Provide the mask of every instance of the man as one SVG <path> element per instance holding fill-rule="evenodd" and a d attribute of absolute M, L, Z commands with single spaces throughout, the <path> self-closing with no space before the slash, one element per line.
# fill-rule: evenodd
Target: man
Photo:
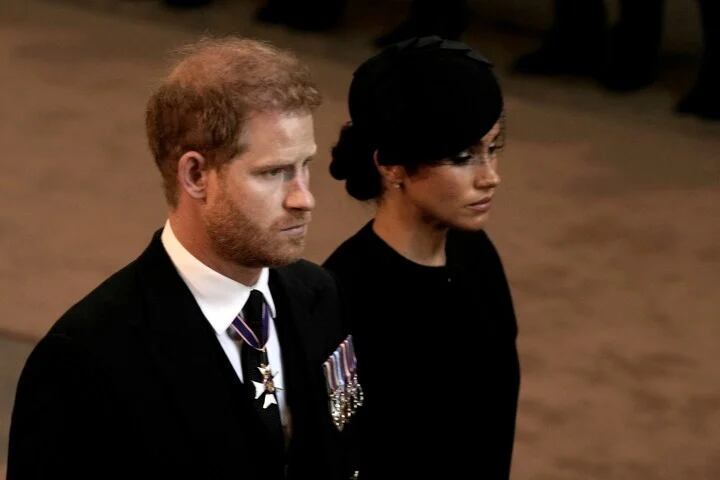
<path fill-rule="evenodd" d="M 206 40 L 192 46 L 151 98 L 147 110 L 147 129 L 150 146 L 162 175 L 170 216 L 140 257 L 111 277 L 62 316 L 31 354 L 19 382 L 10 435 L 8 479 L 64 478 L 83 479 L 263 479 L 297 478 L 328 479 L 348 477 L 338 432 L 331 417 L 323 364 L 345 338 L 340 325 L 334 284 L 320 268 L 299 259 L 315 201 L 309 189 L 309 162 L 315 153 L 312 113 L 321 100 L 305 69 L 293 56 L 264 43 L 242 39 Z"/>

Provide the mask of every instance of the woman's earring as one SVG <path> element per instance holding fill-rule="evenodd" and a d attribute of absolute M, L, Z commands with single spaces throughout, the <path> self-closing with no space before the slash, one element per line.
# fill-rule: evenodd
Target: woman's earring
<path fill-rule="evenodd" d="M 393 184 L 394 188 L 399 189 L 397 190 L 401 189 L 402 185 L 402 183 L 400 182 L 394 182 Z"/>

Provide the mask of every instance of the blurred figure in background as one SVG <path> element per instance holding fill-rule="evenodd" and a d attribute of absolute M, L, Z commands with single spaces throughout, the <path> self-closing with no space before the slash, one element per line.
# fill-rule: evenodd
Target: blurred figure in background
<path fill-rule="evenodd" d="M 384 47 L 410 38 L 434 35 L 451 40 L 458 40 L 467 28 L 469 12 L 466 0 L 412 0 L 406 18 L 398 25 L 375 40 L 375 44 L 379 47 Z"/>
<path fill-rule="evenodd" d="M 469 11 L 466 0 L 412 0 L 406 18 L 398 25 L 375 40 L 376 46 L 383 47 L 413 37 L 436 35 L 449 39 L 459 39 L 467 27 Z M 256 18 L 261 22 L 284 25 L 298 30 L 321 31 L 334 27 L 339 23 L 346 6 L 346 0 L 266 0 L 256 13 Z M 191 2 L 194 0 L 169 0 L 170 1 Z"/>
<path fill-rule="evenodd" d="M 555 0 L 555 12 L 554 23 L 539 49 L 519 58 L 513 67 L 517 73 L 548 75 L 560 74 L 585 75 L 597 78 L 606 88 L 616 91 L 633 91 L 650 85 L 657 78 L 659 53 L 662 36 L 663 0 L 620 0 L 620 18 L 612 28 L 608 27 L 605 0 Z M 718 30 L 720 21 L 720 4 L 714 0 L 698 0 L 701 18 L 704 46 L 699 73 L 694 88 L 678 103 L 677 110 L 711 119 L 720 119 L 720 94 L 710 85 L 717 85 L 720 80 L 720 50 Z"/>
<path fill-rule="evenodd" d="M 704 46 L 700 67 L 694 86 L 677 105 L 677 110 L 681 113 L 694 114 L 711 120 L 720 120 L 720 3 L 716 0 L 698 0 L 700 8 Z"/>
<path fill-rule="evenodd" d="M 162 0 L 165 4 L 171 7 L 186 8 L 190 8 L 202 6 L 210 4 L 213 0 Z"/>
<path fill-rule="evenodd" d="M 282 24 L 294 29 L 312 31 L 321 31 L 329 29 L 337 25 L 344 12 L 346 0 L 267 0 L 256 12 L 256 19 L 261 22 L 275 24 Z"/>
<path fill-rule="evenodd" d="M 621 12 L 619 21 L 612 30 L 608 29 L 605 0 L 554 0 L 554 23 L 538 50 L 520 57 L 515 64 L 515 70 L 520 73 L 548 75 L 557 74 L 574 74 L 595 76 L 602 79 L 610 87 L 620 90 L 629 90 L 644 87 L 653 81 L 657 73 L 657 56 L 660 43 L 663 0 L 621 0 Z"/>

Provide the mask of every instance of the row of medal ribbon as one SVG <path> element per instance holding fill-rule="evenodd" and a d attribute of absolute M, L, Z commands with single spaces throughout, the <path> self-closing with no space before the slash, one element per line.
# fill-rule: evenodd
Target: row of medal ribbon
<path fill-rule="evenodd" d="M 354 349 L 352 335 L 349 335 L 323 364 L 330 404 L 330 410 L 333 421 L 338 430 L 342 430 L 352 416 L 356 413 L 358 408 L 362 406 L 364 397 L 362 387 L 358 380 L 357 371 L 357 362 Z"/>

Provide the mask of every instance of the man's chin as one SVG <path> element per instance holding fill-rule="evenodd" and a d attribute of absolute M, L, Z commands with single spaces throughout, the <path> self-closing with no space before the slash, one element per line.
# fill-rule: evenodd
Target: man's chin
<path fill-rule="evenodd" d="M 284 248 L 269 252 L 264 256 L 256 260 L 257 265 L 253 265 L 256 267 L 278 267 L 287 265 L 295 262 L 301 259 L 304 251 L 305 241 L 303 240 L 300 242 L 295 242 L 291 245 L 288 245 Z"/>
<path fill-rule="evenodd" d="M 304 252 L 304 241 L 303 244 L 297 248 L 292 251 L 287 252 L 282 255 L 277 256 L 275 260 L 271 266 L 282 266 L 290 264 L 295 262 L 301 259 Z"/>

